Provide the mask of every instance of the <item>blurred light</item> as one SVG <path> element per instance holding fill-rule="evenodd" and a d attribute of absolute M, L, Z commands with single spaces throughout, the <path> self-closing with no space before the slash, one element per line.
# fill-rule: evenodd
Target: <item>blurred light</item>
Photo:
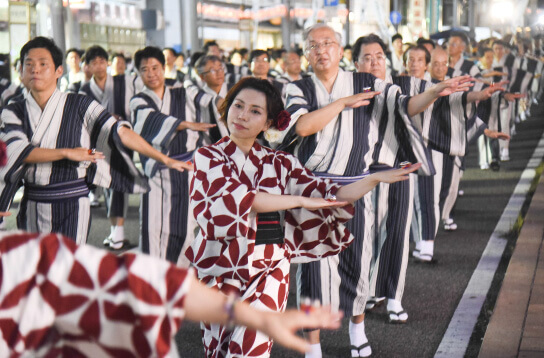
<path fill-rule="evenodd" d="M 531 32 L 531 28 L 529 27 L 525 27 L 525 32 Z"/>
<path fill-rule="evenodd" d="M 492 4 L 491 13 L 492 17 L 496 18 L 497 19 L 505 19 L 510 16 L 511 16 L 514 11 L 514 6 L 512 2 L 508 0 L 501 0 L 497 1 Z"/>
<path fill-rule="evenodd" d="M 538 23 L 544 25 L 544 15 L 540 15 L 538 19 Z"/>

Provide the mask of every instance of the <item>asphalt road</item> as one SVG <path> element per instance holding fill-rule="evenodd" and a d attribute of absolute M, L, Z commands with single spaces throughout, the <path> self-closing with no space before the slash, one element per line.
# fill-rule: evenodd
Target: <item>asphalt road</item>
<path fill-rule="evenodd" d="M 409 264 L 403 306 L 409 314 L 409 322 L 404 325 L 392 325 L 387 322 L 387 315 L 383 306 L 375 312 L 368 314 L 366 320 L 366 332 L 373 350 L 373 357 L 430 357 L 434 355 L 468 282 L 493 231 L 526 165 L 542 135 L 544 124 L 544 104 L 537 108 L 533 107 L 533 118 L 516 125 L 517 133 L 512 140 L 510 148 L 511 161 L 502 164 L 499 172 L 479 170 L 477 163 L 476 146 L 472 145 L 466 161 L 467 167 L 461 185 L 465 195 L 459 198 L 454 213 L 459 229 L 454 232 L 439 231 L 435 245 L 436 265 L 419 264 L 411 260 Z M 482 312 L 466 356 L 471 357 L 477 356 L 481 340 L 515 241 L 515 235 L 511 235 L 508 245 L 491 290 Z M 321 332 L 323 357 L 350 357 L 348 322 L 346 318 L 339 330 Z M 199 325 L 191 322 L 184 322 L 176 338 L 181 357 L 203 357 Z M 101 247 L 103 238 L 109 234 L 109 223 L 103 206 L 94 210 L 89 240 L 90 245 Z M 131 247 L 137 247 L 139 230 L 138 217 L 139 196 L 131 195 L 129 212 L 125 232 Z M 272 351 L 272 357 L 301 357 L 276 345 Z M 296 266 L 292 265 L 292 283 L 288 306 L 295 307 L 294 289 Z M 8 228 L 14 227 L 14 216 L 8 219 Z M 13 212 L 18 208 L 14 205 Z"/>

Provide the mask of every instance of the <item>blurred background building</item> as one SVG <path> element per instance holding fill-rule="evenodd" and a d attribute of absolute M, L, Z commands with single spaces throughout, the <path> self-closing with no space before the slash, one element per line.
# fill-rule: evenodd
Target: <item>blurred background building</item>
<path fill-rule="evenodd" d="M 544 0 L 224 0 L 53 0 L 40 0 L 18 1 L 0 0 L 0 53 L 9 55 L 11 61 L 15 60 L 22 45 L 35 35 L 52 36 L 63 49 L 74 47 L 85 48 L 96 43 L 111 51 L 123 51 L 129 54 L 146 45 L 166 46 L 186 52 L 200 49 L 206 40 L 216 40 L 225 51 L 237 48 L 290 48 L 301 44 L 303 29 L 317 22 L 327 22 L 343 34 L 344 44 L 351 43 L 360 36 L 374 32 L 387 39 L 396 32 L 402 33 L 406 42 L 453 28 L 463 28 L 476 39 L 513 33 L 541 33 L 544 27 Z"/>

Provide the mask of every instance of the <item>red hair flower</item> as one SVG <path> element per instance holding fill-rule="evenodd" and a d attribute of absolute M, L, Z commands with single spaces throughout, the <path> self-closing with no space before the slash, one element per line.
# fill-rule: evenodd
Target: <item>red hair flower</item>
<path fill-rule="evenodd" d="M 288 111 L 284 110 L 282 110 L 278 115 L 276 120 L 275 123 L 275 127 L 280 131 L 286 130 L 289 125 L 291 118 L 291 117 Z"/>

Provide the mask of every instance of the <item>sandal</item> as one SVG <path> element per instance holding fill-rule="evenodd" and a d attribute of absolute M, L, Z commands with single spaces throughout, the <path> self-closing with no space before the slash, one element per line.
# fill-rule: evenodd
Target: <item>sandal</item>
<path fill-rule="evenodd" d="M 390 310 L 389 312 L 388 310 L 389 319 L 389 323 L 398 324 L 403 324 L 407 323 L 408 317 L 407 318 L 408 315 L 406 311 L 404 310 L 396 312 Z M 401 319 L 400 316 L 404 314 L 406 314 L 406 318 L 405 319 Z"/>
<path fill-rule="evenodd" d="M 370 357 L 372 353 L 371 351 L 369 342 L 367 342 L 359 346 L 350 345 L 351 354 L 351 357 Z M 362 355 L 361 351 L 368 347 L 370 351 L 370 353 L 366 355 Z"/>
<path fill-rule="evenodd" d="M 367 311 L 369 312 L 374 310 L 381 306 L 385 302 L 385 298 L 380 298 L 372 297 L 368 299 L 365 306 L 365 311 Z"/>

